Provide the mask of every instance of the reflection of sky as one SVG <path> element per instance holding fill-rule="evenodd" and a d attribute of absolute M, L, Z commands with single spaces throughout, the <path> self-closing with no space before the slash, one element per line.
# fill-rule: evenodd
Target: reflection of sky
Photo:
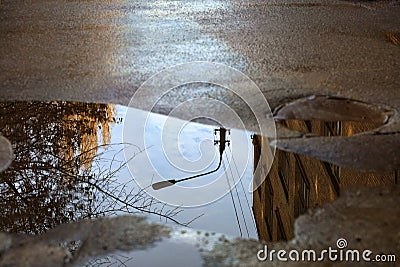
<path fill-rule="evenodd" d="M 131 181 L 132 174 L 141 186 L 149 186 L 152 182 L 161 181 L 165 179 L 177 179 L 212 170 L 218 165 L 218 147 L 213 145 L 214 137 L 214 127 L 204 125 L 196 123 L 190 123 L 156 114 L 150 114 L 143 111 L 131 109 L 123 125 L 116 125 L 112 128 L 111 143 L 122 143 L 122 132 L 125 136 L 124 140 L 143 148 L 147 147 L 146 153 L 141 153 L 135 156 L 131 162 L 130 171 L 126 168 L 120 172 L 118 178 L 122 181 Z M 206 198 L 211 198 L 222 193 L 220 200 L 198 207 L 185 209 L 175 218 L 184 222 L 189 221 L 201 214 L 205 214 L 192 223 L 190 227 L 223 233 L 233 236 L 240 236 L 235 214 L 230 194 L 223 194 L 228 191 L 228 185 L 222 166 L 220 170 L 214 175 L 205 176 L 157 191 L 150 188 L 148 192 L 162 200 L 166 198 L 170 203 L 179 199 L 181 205 L 188 203 L 199 203 Z M 242 172 L 242 184 L 237 184 L 238 196 L 233 189 L 232 191 L 244 237 L 248 237 L 238 200 L 239 196 L 250 237 L 257 238 L 250 208 L 252 207 L 252 194 L 247 192 L 252 179 L 252 152 L 250 134 L 237 130 L 232 130 L 229 138 L 233 144 L 224 153 L 224 163 L 227 167 L 226 171 L 232 185 L 232 174 L 235 178 L 235 182 L 238 182 L 238 174 L 232 159 L 232 154 L 240 174 Z M 117 117 L 124 118 L 127 111 L 127 107 L 117 106 Z M 191 188 L 200 187 L 207 188 L 199 194 L 193 193 Z M 145 128 L 141 127 L 141 122 L 149 116 Z M 135 123 L 126 122 L 133 119 Z M 220 191 L 218 194 L 210 191 Z M 124 157 L 121 153 L 117 157 Z"/>

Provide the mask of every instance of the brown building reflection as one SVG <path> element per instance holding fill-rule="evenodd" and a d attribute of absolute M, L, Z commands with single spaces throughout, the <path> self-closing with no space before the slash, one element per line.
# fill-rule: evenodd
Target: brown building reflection
<path fill-rule="evenodd" d="M 276 150 L 275 159 L 268 174 L 261 151 L 269 148 L 268 140 L 256 134 L 253 138 L 254 152 L 254 167 L 260 161 L 261 167 L 256 170 L 254 174 L 255 181 L 265 177 L 264 183 L 253 193 L 253 208 L 259 239 L 269 241 L 288 240 L 294 236 L 294 222 L 297 217 L 307 211 L 307 209 L 317 207 L 333 200 L 339 196 L 341 190 L 355 185 L 376 186 L 397 183 L 397 172 L 377 173 L 369 173 L 343 168 L 303 155 Z M 331 122 L 289 120 L 281 123 L 290 129 L 308 133 L 312 133 L 322 136 L 349 136 L 375 128 L 379 126 L 372 123 L 348 122 Z"/>
<path fill-rule="evenodd" d="M 59 224 L 91 215 L 93 211 L 93 189 L 85 182 L 93 180 L 90 170 L 99 145 L 110 143 L 110 124 L 114 122 L 114 105 L 67 102 L 2 102 L 0 106 L 0 126 L 1 134 L 8 138 L 13 145 L 15 158 L 11 166 L 0 174 L 0 231 L 15 232 L 40 233 Z"/>

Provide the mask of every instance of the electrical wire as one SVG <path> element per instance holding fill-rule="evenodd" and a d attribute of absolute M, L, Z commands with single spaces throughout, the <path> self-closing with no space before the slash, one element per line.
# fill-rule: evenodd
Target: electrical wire
<path fill-rule="evenodd" d="M 243 184 L 242 179 L 240 179 L 240 174 L 238 170 L 238 169 L 234 156 L 230 147 L 228 146 L 229 151 L 231 154 L 234 166 L 236 170 L 237 175 L 238 175 L 240 181 L 241 187 L 244 193 L 248 208 L 251 215 L 252 219 L 255 229 L 257 228 L 253 212 L 252 207 L 251 209 L 250 204 L 247 196 L 247 192 L 244 187 Z"/>
<path fill-rule="evenodd" d="M 233 186 L 235 190 L 241 212 L 242 216 L 245 226 L 248 238 L 249 237 L 250 237 L 248 228 L 246 220 L 243 209 L 240 198 L 238 190 L 236 184 L 233 172 L 230 164 L 229 165 L 229 160 L 226 153 L 225 154 L 225 158 L 228 164 L 228 168 L 231 174 L 231 175 L 233 182 Z M 239 179 L 240 181 L 240 176 Z"/>
<path fill-rule="evenodd" d="M 243 235 L 239 219 L 235 202 L 233 196 L 233 195 L 230 184 L 228 176 L 226 170 L 225 164 L 223 161 L 222 163 L 224 171 L 227 181 L 231 198 L 233 205 L 237 222 L 240 233 L 240 236 L 243 237 Z"/>

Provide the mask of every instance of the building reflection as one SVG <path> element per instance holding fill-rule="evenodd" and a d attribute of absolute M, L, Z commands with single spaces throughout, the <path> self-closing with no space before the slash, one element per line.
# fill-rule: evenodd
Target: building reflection
<path fill-rule="evenodd" d="M 0 231 L 34 233 L 40 233 L 59 224 L 84 217 L 90 217 L 93 213 L 94 189 L 87 183 L 94 180 L 90 170 L 99 145 L 107 145 L 110 141 L 110 125 L 115 122 L 113 105 L 102 104 L 67 102 L 2 102 L 0 106 L 0 124 L 1 134 L 8 138 L 13 145 L 15 158 L 11 166 L 0 174 Z"/>
<path fill-rule="evenodd" d="M 294 235 L 294 222 L 297 217 L 311 208 L 315 208 L 333 200 L 339 196 L 341 190 L 349 187 L 358 185 L 371 186 L 386 185 L 397 183 L 398 172 L 377 173 L 363 172 L 344 168 L 303 155 L 276 150 L 275 158 L 269 173 L 261 152 L 269 148 L 268 140 L 256 134 L 253 138 L 254 152 L 254 167 L 259 161 L 262 168 L 255 169 L 254 176 L 255 181 L 265 177 L 264 181 L 253 194 L 253 208 L 259 239 L 267 241 L 290 240 Z M 373 123 L 349 122 L 333 122 L 311 121 L 288 120 L 279 122 L 289 129 L 324 136 L 349 136 L 375 128 L 379 126 Z"/>

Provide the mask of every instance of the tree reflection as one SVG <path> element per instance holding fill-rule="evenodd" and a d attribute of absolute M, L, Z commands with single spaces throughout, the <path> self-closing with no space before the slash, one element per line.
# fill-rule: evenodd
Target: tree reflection
<path fill-rule="evenodd" d="M 4 231 L 38 233 L 59 224 L 76 219 L 78 209 L 90 213 L 93 196 L 93 190 L 83 182 L 72 179 L 74 175 L 86 176 L 90 180 L 90 166 L 97 152 L 99 134 L 97 130 L 102 129 L 102 144 L 108 144 L 110 139 L 109 125 L 113 120 L 113 106 L 104 104 L 96 104 L 61 102 L 44 103 L 40 102 L 14 102 L 0 104 L 0 126 L 2 134 L 10 140 L 13 144 L 15 159 L 10 168 L 0 174 L 1 179 L 0 190 L 0 204 L 1 210 L 0 229 Z"/>
<path fill-rule="evenodd" d="M 154 203 L 143 191 L 134 192 L 127 190 L 127 185 L 118 183 L 115 174 L 127 163 L 105 158 L 99 152 L 99 147 L 108 145 L 110 141 L 110 125 L 120 122 L 115 118 L 114 106 L 106 104 L 63 102 L 6 102 L 0 104 L 0 125 L 1 133 L 10 140 L 13 145 L 15 157 L 14 161 L 9 168 L 0 174 L 0 231 L 17 232 L 22 232 L 35 234 L 43 232 L 57 225 L 82 218 L 101 216 L 120 211 L 134 212 L 143 211 L 157 214 L 169 218 L 177 213 L 177 209 L 162 214 L 151 208 Z"/>

